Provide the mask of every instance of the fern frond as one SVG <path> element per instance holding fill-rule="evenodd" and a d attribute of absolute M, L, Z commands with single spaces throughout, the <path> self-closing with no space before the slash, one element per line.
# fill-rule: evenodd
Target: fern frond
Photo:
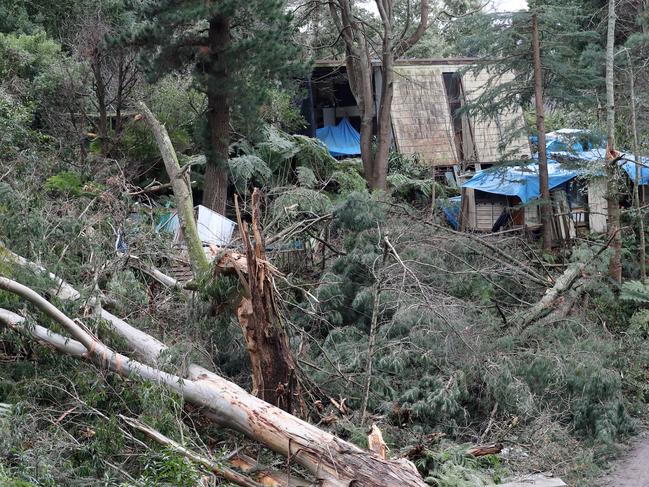
<path fill-rule="evenodd" d="M 250 182 L 265 183 L 272 175 L 271 170 L 265 162 L 260 158 L 254 155 L 243 155 L 230 159 L 228 162 L 231 178 L 238 191 L 244 192 Z"/>
<path fill-rule="evenodd" d="M 640 281 L 626 281 L 621 285 L 619 299 L 626 301 L 630 301 L 643 304 L 649 303 L 649 283 L 644 283 Z"/>

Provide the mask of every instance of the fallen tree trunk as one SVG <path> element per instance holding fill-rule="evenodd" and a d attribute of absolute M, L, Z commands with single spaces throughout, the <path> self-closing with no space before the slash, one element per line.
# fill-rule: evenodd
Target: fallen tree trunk
<path fill-rule="evenodd" d="M 260 442 L 306 468 L 323 487 L 354 486 L 362 487 L 426 486 L 415 467 L 406 460 L 385 460 L 312 425 L 248 393 L 235 384 L 197 366 L 190 367 L 190 381 L 128 358 L 110 349 L 33 290 L 7 278 L 0 277 L 0 288 L 13 293 L 29 301 L 65 328 L 76 341 L 68 340 L 67 344 L 75 349 L 57 348 L 65 354 L 79 349 L 79 344 L 88 350 L 82 356 L 123 376 L 135 376 L 161 383 L 183 396 L 185 400 L 201 407 L 221 424 Z M 51 333 L 44 335 L 43 340 L 50 336 L 65 338 Z M 145 340 L 137 340 L 138 345 L 150 343 Z"/>
<path fill-rule="evenodd" d="M 519 321 L 521 327 L 526 327 L 536 320 L 541 318 L 552 310 L 552 308 L 557 301 L 565 292 L 569 290 L 576 280 L 581 276 L 584 269 L 584 265 L 570 265 L 563 274 L 557 278 L 553 287 L 546 290 L 544 296 L 521 316 Z"/>
<path fill-rule="evenodd" d="M 188 172 L 180 167 L 177 156 L 170 138 L 165 127 L 158 121 L 154 115 L 144 103 L 140 102 L 138 107 L 146 122 L 153 132 L 165 166 L 173 190 L 180 226 L 188 251 L 195 278 L 208 271 L 209 265 L 200 240 L 194 215 L 192 192 Z"/>

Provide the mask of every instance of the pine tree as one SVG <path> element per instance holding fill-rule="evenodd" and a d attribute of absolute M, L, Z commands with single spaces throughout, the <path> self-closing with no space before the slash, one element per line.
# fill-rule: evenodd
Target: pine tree
<path fill-rule="evenodd" d="M 207 97 L 206 131 L 204 139 L 208 161 L 205 174 L 203 204 L 220 213 L 225 213 L 228 181 L 227 164 L 231 134 L 231 124 L 235 118 L 250 131 L 259 117 L 259 108 L 267 98 L 269 89 L 275 83 L 290 80 L 300 74 L 304 65 L 300 60 L 299 49 L 291 40 L 294 31 L 291 16 L 285 12 L 284 0 L 219 0 L 212 2 L 193 0 L 182 2 L 170 0 L 157 0 L 138 4 L 137 13 L 140 20 L 128 37 L 130 43 L 143 46 L 141 58 L 151 80 L 156 80 L 172 70 L 192 69 L 196 85 Z"/>
<path fill-rule="evenodd" d="M 596 70 L 581 61 L 582 54 L 598 36 L 586 29 L 583 9 L 577 3 L 563 2 L 555 0 L 545 1 L 530 0 L 527 12 L 478 14 L 469 19 L 465 27 L 466 37 L 459 37 L 458 44 L 463 55 L 478 56 L 480 60 L 474 69 L 488 72 L 490 76 L 489 84 L 479 97 L 467 104 L 468 110 L 494 116 L 515 106 L 529 106 L 535 100 L 536 128 L 539 133 L 539 169 L 541 200 L 541 214 L 544 232 L 544 248 L 549 251 L 552 246 L 551 218 L 552 214 L 548 181 L 547 163 L 545 143 L 544 104 L 548 102 L 555 106 L 579 105 L 585 106 L 597 98 L 591 95 L 601 80 Z"/>

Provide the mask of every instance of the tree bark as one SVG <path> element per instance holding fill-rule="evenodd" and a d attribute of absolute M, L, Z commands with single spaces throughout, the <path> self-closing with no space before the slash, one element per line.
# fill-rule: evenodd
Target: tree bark
<path fill-rule="evenodd" d="M 289 344 L 288 337 L 277 312 L 274 294 L 273 269 L 268 265 L 265 253 L 265 244 L 259 225 L 260 191 L 255 187 L 252 196 L 252 239 L 249 233 L 248 223 L 242 222 L 236 197 L 235 202 L 238 224 L 246 252 L 247 268 L 247 278 L 243 278 L 243 273 L 238 273 L 247 291 L 247 296 L 242 299 L 237 310 L 237 316 L 249 354 L 252 369 L 253 387 L 253 394 L 271 404 L 292 413 L 299 411 L 302 403 L 300 388 L 296 375 L 297 367 Z"/>
<path fill-rule="evenodd" d="M 135 376 L 161 383 L 183 396 L 185 400 L 201 407 L 221 424 L 260 442 L 277 452 L 288 457 L 308 470 L 322 486 L 335 487 L 342 486 L 374 487 L 413 486 L 422 487 L 426 485 L 412 464 L 404 460 L 389 461 L 367 452 L 293 416 L 249 394 L 239 387 L 215 374 L 208 372 L 197 374 L 195 370 L 189 380 L 164 372 L 126 357 L 112 350 L 31 289 L 4 277 L 0 277 L 0 289 L 13 293 L 30 302 L 62 326 L 74 339 L 71 344 L 76 350 L 81 344 L 86 350 L 84 357 L 125 377 Z M 0 320 L 5 320 L 1 312 Z"/>
<path fill-rule="evenodd" d="M 619 201 L 617 175 L 618 170 L 617 165 L 618 158 L 615 147 L 615 110 L 614 87 L 614 69 L 615 27 L 616 21 L 615 0 L 609 0 L 608 9 L 607 41 L 606 52 L 606 75 L 607 141 L 606 159 L 607 177 L 608 235 L 612 242 L 611 246 L 613 250 L 609 263 L 609 275 L 616 282 L 621 282 L 621 237 Z"/>
<path fill-rule="evenodd" d="M 227 199 L 228 178 L 227 163 L 229 156 L 230 124 L 230 108 L 227 87 L 229 75 L 224 53 L 230 42 L 230 22 L 227 16 L 218 14 L 209 21 L 209 39 L 210 59 L 207 65 L 208 86 L 207 90 L 208 110 L 209 146 L 202 204 L 216 212 L 225 215 Z"/>
<path fill-rule="evenodd" d="M 582 265 L 572 265 L 558 278 L 557 278 L 553 287 L 546 290 L 544 296 L 528 310 L 525 313 L 521 318 L 520 322 L 522 327 L 526 327 L 546 314 L 551 311 L 558 298 L 571 288 L 577 278 L 581 276 L 584 266 Z"/>
<path fill-rule="evenodd" d="M 543 227 L 543 249 L 547 251 L 551 251 L 553 243 L 552 228 L 552 216 L 553 218 L 552 206 L 549 188 L 549 180 L 547 159 L 544 117 L 543 92 L 543 77 L 540 50 L 540 46 L 538 26 L 538 17 L 536 13 L 532 13 L 532 46 L 534 66 L 535 90 L 536 125 L 538 136 L 538 153 L 539 169 L 540 195 L 541 199 L 540 204 L 541 219 Z"/>
<path fill-rule="evenodd" d="M 208 271 L 209 264 L 199 237 L 194 213 L 191 186 L 188 172 L 181 169 L 174 149 L 165 127 L 159 123 L 153 114 L 144 103 L 140 102 L 139 107 L 142 114 L 153 132 L 164 162 L 166 170 L 171 182 L 180 225 L 188 251 L 193 272 L 197 277 Z"/>
<path fill-rule="evenodd" d="M 394 86 L 394 61 L 420 40 L 428 27 L 428 17 L 429 11 L 428 0 L 421 0 L 419 23 L 415 31 L 406 38 L 406 32 L 402 33 L 397 43 L 394 42 L 394 0 L 376 0 L 376 5 L 381 19 L 382 27 L 381 37 L 382 43 L 381 51 L 375 54 L 382 59 L 383 81 L 379 101 L 377 121 L 377 145 L 375 155 L 372 150 L 373 124 L 375 109 L 374 92 L 372 82 L 373 69 L 371 61 L 373 55 L 363 26 L 354 16 L 351 0 L 337 0 L 329 3 L 331 15 L 346 45 L 346 64 L 350 87 L 361 114 L 361 156 L 363 163 L 365 178 L 371 190 L 386 190 L 387 183 L 389 151 L 392 141 L 391 110 Z"/>

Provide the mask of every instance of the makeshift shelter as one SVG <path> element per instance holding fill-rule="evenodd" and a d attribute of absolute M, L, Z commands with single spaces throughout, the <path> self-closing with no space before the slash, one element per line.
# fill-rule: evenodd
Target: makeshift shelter
<path fill-rule="evenodd" d="M 582 152 L 591 150 L 601 145 L 602 143 L 601 139 L 588 130 L 582 129 L 563 128 L 546 134 L 546 150 L 548 153 L 565 152 Z"/>
<path fill-rule="evenodd" d="M 350 123 L 346 116 L 336 125 L 328 125 L 316 130 L 316 137 L 326 145 L 331 155 L 335 157 L 353 156 L 360 155 L 360 134 Z"/>
<path fill-rule="evenodd" d="M 540 224 L 539 204 L 535 201 L 540 197 L 540 180 L 538 162 L 529 164 L 505 167 L 494 167 L 477 173 L 462 186 L 462 195 L 461 228 L 466 230 L 487 231 L 499 231 L 507 225 L 520 228 L 537 228 Z M 579 176 L 581 171 L 554 161 L 548 161 L 549 187 L 551 191 L 553 208 L 555 216 L 554 233 L 557 238 L 567 238 L 575 236 L 577 226 L 586 224 L 585 211 L 585 203 L 574 185 L 569 184 Z"/>
<path fill-rule="evenodd" d="M 394 97 L 392 104 L 392 133 L 394 146 L 400 153 L 415 157 L 437 168 L 443 168 L 451 174 L 461 172 L 468 166 L 487 167 L 506 157 L 530 158 L 530 150 L 521 109 L 517 108 L 491 117 L 470 117 L 462 108 L 482 93 L 489 80 L 487 72 L 476 75 L 467 71 L 476 60 L 470 59 L 419 59 L 395 61 Z M 357 131 L 360 127 L 360 114 L 349 85 L 344 60 L 323 60 L 316 62 L 311 78 L 306 84 L 308 95 L 302 106 L 303 114 L 310 126 L 306 133 L 316 137 L 316 126 L 324 130 L 346 120 Z M 380 102 L 380 93 L 383 80 L 381 62 L 374 60 L 372 81 L 376 107 Z M 511 133 L 519 133 L 514 138 L 508 137 Z"/>

